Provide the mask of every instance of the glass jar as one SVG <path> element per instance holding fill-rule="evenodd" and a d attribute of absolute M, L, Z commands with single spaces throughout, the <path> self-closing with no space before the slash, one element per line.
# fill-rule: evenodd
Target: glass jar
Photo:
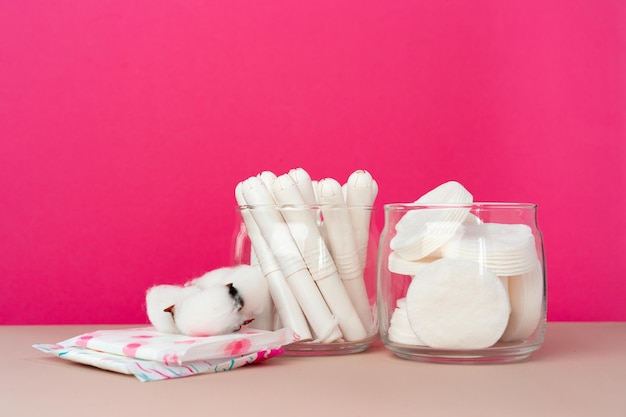
<path fill-rule="evenodd" d="M 414 360 L 460 363 L 509 362 L 526 358 L 543 344 L 546 318 L 546 284 L 545 261 L 542 237 L 537 225 L 537 205 L 522 203 L 476 203 L 469 205 L 440 205 L 388 204 L 384 206 L 385 222 L 379 245 L 377 278 L 380 334 L 384 345 L 400 357 Z"/>
<path fill-rule="evenodd" d="M 376 299 L 376 262 L 378 237 L 372 217 L 373 208 L 368 206 L 325 205 L 248 205 L 237 207 L 238 223 L 234 241 L 234 264 L 258 264 L 266 277 L 273 306 L 271 317 L 264 319 L 266 330 L 289 327 L 300 336 L 301 341 L 285 346 L 286 354 L 305 355 L 348 354 L 366 350 L 378 335 Z"/>

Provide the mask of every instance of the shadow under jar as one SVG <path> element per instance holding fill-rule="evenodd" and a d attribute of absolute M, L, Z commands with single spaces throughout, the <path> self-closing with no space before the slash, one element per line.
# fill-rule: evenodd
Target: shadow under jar
<path fill-rule="evenodd" d="M 478 363 L 507 362 L 525 359 L 543 343 L 546 318 L 546 285 L 545 260 L 542 237 L 537 225 L 537 205 L 523 203 L 476 203 L 469 205 L 447 205 L 385 204 L 385 225 L 380 237 L 377 274 L 380 335 L 385 346 L 402 358 L 425 361 L 453 363 Z"/>
<path fill-rule="evenodd" d="M 301 341 L 285 346 L 285 353 L 295 355 L 330 355 L 356 353 L 366 350 L 378 335 L 376 299 L 376 262 L 378 237 L 372 217 L 373 208 L 368 206 L 325 205 L 250 205 L 236 207 L 239 218 L 234 243 L 234 264 L 258 264 L 267 279 L 273 306 L 272 328 L 289 327 L 299 335 Z"/>

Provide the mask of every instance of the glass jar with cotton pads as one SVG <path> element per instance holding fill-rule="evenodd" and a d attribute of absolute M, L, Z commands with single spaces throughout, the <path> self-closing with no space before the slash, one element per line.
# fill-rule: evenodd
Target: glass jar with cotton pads
<path fill-rule="evenodd" d="M 272 300 L 274 328 L 289 327 L 301 337 L 299 342 L 285 346 L 285 353 L 295 355 L 328 355 L 356 353 L 366 350 L 378 336 L 376 298 L 376 259 L 379 236 L 372 218 L 373 206 L 349 206 L 345 204 L 295 205 L 258 204 L 237 206 L 238 222 L 234 239 L 234 263 L 239 264 L 259 264 L 266 277 Z M 254 200 L 247 190 L 244 201 Z"/>
<path fill-rule="evenodd" d="M 542 236 L 537 224 L 537 208 L 536 204 L 516 203 L 416 204 L 388 204 L 384 206 L 385 225 L 380 237 L 377 268 L 379 327 L 383 344 L 399 356 L 408 359 L 437 362 L 479 363 L 507 362 L 525 359 L 543 343 L 546 317 L 546 285 L 545 262 Z"/>

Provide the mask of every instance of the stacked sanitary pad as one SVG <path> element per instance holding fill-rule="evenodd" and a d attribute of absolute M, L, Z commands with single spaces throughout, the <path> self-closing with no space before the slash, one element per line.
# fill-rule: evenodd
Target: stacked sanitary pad
<path fill-rule="evenodd" d="M 286 328 L 272 332 L 248 330 L 227 335 L 206 337 L 191 337 L 178 334 L 161 333 L 151 327 L 114 330 L 101 330 L 80 335 L 55 344 L 33 344 L 36 349 L 59 356 L 61 358 L 116 372 L 133 375 L 142 381 L 160 380 L 183 377 L 203 373 L 212 373 L 231 370 L 245 365 L 262 361 L 283 353 L 282 346 L 297 341 L 299 336 Z"/>

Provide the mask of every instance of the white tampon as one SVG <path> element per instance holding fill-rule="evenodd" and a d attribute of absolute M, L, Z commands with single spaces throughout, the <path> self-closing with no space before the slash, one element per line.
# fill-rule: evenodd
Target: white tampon
<path fill-rule="evenodd" d="M 340 339 L 342 335 L 334 320 L 332 315 L 312 277 L 293 239 L 289 228 L 275 206 L 272 196 L 261 180 L 255 177 L 251 177 L 242 183 L 241 189 L 243 197 L 248 204 L 255 207 L 251 212 L 255 222 L 274 256 L 314 333 L 318 338 L 323 335 L 328 336 L 320 342 L 330 342 Z M 312 216 L 307 214 L 306 218 L 313 222 Z"/>
<path fill-rule="evenodd" d="M 365 268 L 367 260 L 367 252 L 369 237 L 371 214 L 369 210 L 360 209 L 359 207 L 368 207 L 372 206 L 378 191 L 378 187 L 370 173 L 364 170 L 357 170 L 349 176 L 346 186 L 346 204 L 350 207 L 358 207 L 350 212 L 350 217 L 359 258 L 361 265 Z"/>
<path fill-rule="evenodd" d="M 313 188 L 315 200 L 317 204 L 318 199 L 317 194 L 318 185 L 318 181 L 313 179 L 311 183 Z"/>
<path fill-rule="evenodd" d="M 318 193 L 321 211 L 323 215 L 330 247 L 337 270 L 352 302 L 365 328 L 369 331 L 373 328 L 373 319 L 364 279 L 364 269 L 360 263 L 356 246 L 349 212 L 344 200 L 341 185 L 331 177 L 318 182 Z"/>
<path fill-rule="evenodd" d="M 358 315 L 342 282 L 332 258 L 320 234 L 316 223 L 312 216 L 306 210 L 296 209 L 284 209 L 282 214 L 309 271 L 337 321 L 345 339 L 349 341 L 362 340 L 367 336 L 367 332 Z M 275 201 L 282 205 L 292 205 L 299 206 L 305 204 L 293 179 L 288 175 L 281 175 L 273 184 L 272 191 Z"/>
<path fill-rule="evenodd" d="M 294 168 L 289 171 L 288 174 L 295 182 L 304 202 L 305 205 L 315 206 L 317 202 L 314 188 L 313 187 L 311 178 L 307 171 L 302 168 Z"/>
<path fill-rule="evenodd" d="M 372 181 L 372 198 L 371 196 L 372 205 L 375 200 L 378 194 L 378 190 L 379 190 L 377 181 L 374 178 Z"/>
<path fill-rule="evenodd" d="M 313 207 L 317 205 L 317 198 L 310 175 L 302 168 L 293 168 L 287 174 L 292 178 L 296 185 L 305 205 Z M 323 227 L 321 220 L 316 211 L 311 209 L 309 212 L 319 226 Z"/>
<path fill-rule="evenodd" d="M 277 175 L 270 171 L 264 171 L 257 175 L 258 178 L 262 180 L 268 190 L 271 189 L 272 184 L 275 179 L 276 179 Z"/>
<path fill-rule="evenodd" d="M 261 233 L 249 209 L 244 208 L 247 204 L 242 192 L 242 184 L 240 183 L 236 186 L 235 193 L 237 203 L 242 207 L 241 214 L 248 232 L 248 236 L 255 251 L 260 267 L 266 278 L 271 296 L 281 323 L 295 331 L 303 341 L 312 339 L 311 333 L 303 313 L 294 295 L 286 281 L 285 277 L 270 248 Z"/>
<path fill-rule="evenodd" d="M 315 219 L 318 225 L 318 227 L 319 231 L 327 246 L 329 246 L 327 234 L 325 229 L 325 225 L 320 216 L 315 215 Z M 315 202 L 314 205 L 318 205 L 319 203 L 319 198 L 317 194 L 318 188 L 318 182 L 320 181 L 314 180 L 311 183 L 314 193 Z"/>

